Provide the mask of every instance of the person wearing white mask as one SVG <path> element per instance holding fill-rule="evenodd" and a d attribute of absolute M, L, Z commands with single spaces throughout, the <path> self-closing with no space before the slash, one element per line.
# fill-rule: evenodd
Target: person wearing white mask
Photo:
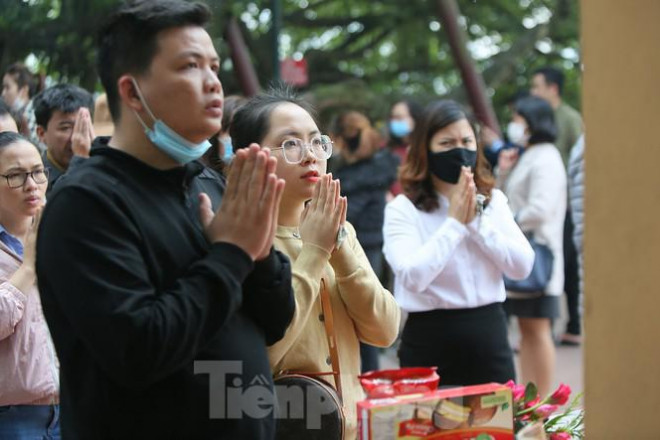
<path fill-rule="evenodd" d="M 547 246 L 553 254 L 553 264 L 551 276 L 543 291 L 522 294 L 508 291 L 505 307 L 510 315 L 517 316 L 521 332 L 520 355 L 523 382 L 535 381 L 542 396 L 550 390 L 554 370 L 555 352 L 552 336 L 552 320 L 559 317 L 559 299 L 563 291 L 564 274 L 563 255 L 563 227 L 567 200 L 566 174 L 560 154 L 553 143 L 557 132 L 552 108 L 544 99 L 531 96 L 517 101 L 512 121 L 507 128 L 510 138 L 524 146 L 522 155 L 513 149 L 503 151 L 499 157 L 497 172 L 497 186 L 508 196 L 511 209 L 520 228 L 539 243 Z"/>
<path fill-rule="evenodd" d="M 507 136 L 512 144 L 521 146 L 526 145 L 529 138 L 529 134 L 527 132 L 527 126 L 519 115 L 513 115 L 516 120 L 512 120 L 507 126 Z"/>

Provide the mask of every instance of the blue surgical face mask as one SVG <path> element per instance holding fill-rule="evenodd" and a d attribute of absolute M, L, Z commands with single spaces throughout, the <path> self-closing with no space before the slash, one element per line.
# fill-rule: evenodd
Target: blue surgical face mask
<path fill-rule="evenodd" d="M 389 127 L 390 131 L 395 137 L 402 138 L 410 134 L 411 130 L 408 123 L 404 120 L 389 120 Z"/>
<path fill-rule="evenodd" d="M 149 107 L 140 90 L 134 78 L 133 82 L 139 98 L 150 116 L 154 122 L 152 130 L 147 126 L 136 111 L 135 114 L 142 125 L 149 140 L 158 148 L 180 164 L 184 164 L 200 158 L 211 146 L 210 142 L 206 140 L 198 144 L 189 141 L 181 136 L 165 124 L 163 121 L 156 118 Z"/>
<path fill-rule="evenodd" d="M 223 161 L 227 163 L 228 163 L 232 160 L 233 156 L 233 150 L 232 141 L 231 137 L 226 137 L 220 140 L 223 143 L 224 149 Z"/>

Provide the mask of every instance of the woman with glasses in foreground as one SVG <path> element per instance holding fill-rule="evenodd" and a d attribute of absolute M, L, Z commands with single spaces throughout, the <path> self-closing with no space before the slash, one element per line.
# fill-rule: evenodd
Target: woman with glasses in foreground
<path fill-rule="evenodd" d="M 399 309 L 391 294 L 381 285 L 356 237 L 355 230 L 346 220 L 347 199 L 340 196 L 340 183 L 326 173 L 327 159 L 332 155 L 332 144 L 329 137 L 322 134 L 305 103 L 285 91 L 274 91 L 253 98 L 235 114 L 230 132 L 235 148 L 244 148 L 253 143 L 269 148 L 277 159 L 276 175 L 286 181 L 279 208 L 278 223 L 274 245 L 291 259 L 296 310 L 285 337 L 268 349 L 272 372 L 288 371 L 299 372 L 332 372 L 320 301 L 320 285 L 323 278 L 330 297 L 340 364 L 344 408 L 346 412 L 346 438 L 355 438 L 357 425 L 356 404 L 363 396 L 358 379 L 360 372 L 359 341 L 383 348 L 393 343 L 397 335 L 399 324 Z M 332 375 L 322 377 L 334 385 Z"/>
<path fill-rule="evenodd" d="M 48 175 L 37 148 L 21 136 L 12 132 L 1 132 L 0 137 L 0 438 L 7 440 L 30 438 L 60 438 L 59 423 L 59 391 L 58 368 L 48 329 L 42 311 L 39 293 L 36 284 L 35 261 L 35 247 L 39 215 L 43 204 L 48 181 Z"/>

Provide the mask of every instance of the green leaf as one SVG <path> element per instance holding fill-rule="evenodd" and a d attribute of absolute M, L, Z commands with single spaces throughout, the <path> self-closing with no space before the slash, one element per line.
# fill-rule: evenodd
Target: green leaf
<path fill-rule="evenodd" d="M 538 394 L 538 390 L 536 385 L 534 383 L 530 382 L 526 385 L 525 391 L 524 400 L 525 403 L 530 402 L 537 398 Z"/>

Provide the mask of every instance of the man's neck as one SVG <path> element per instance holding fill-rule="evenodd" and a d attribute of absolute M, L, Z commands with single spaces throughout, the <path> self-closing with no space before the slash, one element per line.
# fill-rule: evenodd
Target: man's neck
<path fill-rule="evenodd" d="M 108 144 L 111 147 L 122 151 L 134 157 L 148 165 L 156 169 L 165 170 L 180 167 L 181 165 L 155 146 L 149 139 L 141 126 L 130 126 L 130 127 L 119 125 L 116 128 Z"/>
<path fill-rule="evenodd" d="M 66 167 L 61 164 L 52 156 L 51 151 L 51 150 L 47 148 L 46 152 L 46 156 L 53 166 L 62 173 L 66 172 L 67 167 Z"/>

